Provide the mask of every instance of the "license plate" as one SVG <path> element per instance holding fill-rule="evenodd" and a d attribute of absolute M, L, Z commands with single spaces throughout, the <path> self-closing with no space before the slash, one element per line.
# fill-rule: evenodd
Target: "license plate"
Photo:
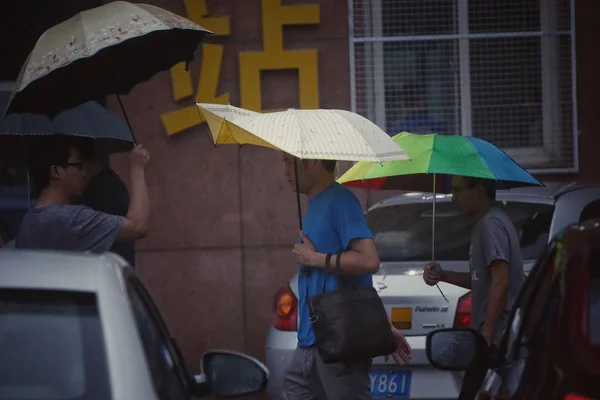
<path fill-rule="evenodd" d="M 392 308 L 391 315 L 391 320 L 394 326 L 398 329 L 412 329 L 412 308 L 408 307 L 402 308 L 396 307 Z"/>
<path fill-rule="evenodd" d="M 410 394 L 411 378 L 412 374 L 411 370 L 370 370 L 370 377 L 371 393 L 374 398 L 408 398 Z"/>

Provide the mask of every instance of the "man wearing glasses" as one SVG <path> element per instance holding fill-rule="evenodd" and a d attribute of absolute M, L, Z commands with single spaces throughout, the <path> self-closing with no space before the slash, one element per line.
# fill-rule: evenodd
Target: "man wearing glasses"
<path fill-rule="evenodd" d="M 474 219 L 476 224 L 471 235 L 471 241 L 469 259 L 470 272 L 445 271 L 438 263 L 433 262 L 425 266 L 423 277 L 427 285 L 434 285 L 441 281 L 472 290 L 471 327 L 479 332 L 485 339 L 490 349 L 489 353 L 477 357 L 465 374 L 459 399 L 474 399 L 484 379 L 492 349 L 499 344 L 506 327 L 510 311 L 524 282 L 524 275 L 519 236 L 510 218 L 499 208 L 495 206 L 496 192 L 495 181 L 491 180 L 454 176 L 452 180 L 453 201 L 461 214 Z"/>
<path fill-rule="evenodd" d="M 126 217 L 95 211 L 88 207 L 77 204 L 88 183 L 88 178 L 84 165 L 81 140 L 67 136 L 53 136 L 43 139 L 39 139 L 31 152 L 31 176 L 39 193 L 37 205 L 25 215 L 16 238 L 15 248 L 60 250 L 67 251 L 88 251 L 99 253 L 108 251 L 115 241 L 132 241 L 146 236 L 149 208 L 148 194 L 145 179 L 145 170 L 149 160 L 149 154 L 141 145 L 137 145 L 130 153 L 131 196 Z"/>

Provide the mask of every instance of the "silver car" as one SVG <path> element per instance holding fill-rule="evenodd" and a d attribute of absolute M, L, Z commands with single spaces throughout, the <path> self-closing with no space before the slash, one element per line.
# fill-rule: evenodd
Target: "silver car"
<path fill-rule="evenodd" d="M 373 280 L 393 323 L 404 332 L 412 348 L 412 363 L 407 366 L 396 366 L 392 359 L 386 363 L 383 358 L 374 359 L 370 373 L 373 398 L 400 399 L 455 399 L 459 394 L 463 373 L 433 369 L 426 357 L 425 337 L 430 331 L 441 328 L 470 326 L 471 296 L 467 289 L 441 283 L 439 286 L 448 300 L 444 299 L 436 287 L 429 287 L 422 281 L 422 269 L 431 257 L 432 221 L 432 193 L 407 193 L 380 202 L 369 209 L 367 219 L 372 230 L 382 263 L 380 270 Z M 497 192 L 497 202 L 511 218 L 519 232 L 526 273 L 531 269 L 535 261 L 551 238 L 561 229 L 600 210 L 600 186 L 588 186 L 576 184 L 550 184 L 545 188 L 516 189 Z M 267 390 L 269 399 L 281 399 L 282 384 L 286 368 L 297 342 L 297 274 L 277 292 L 274 299 L 273 318 L 266 344 L 266 363 L 271 373 Z M 470 235 L 474 223 L 467 218 L 458 215 L 448 195 L 436 195 L 435 243 L 436 259 L 445 269 L 467 272 Z M 447 354 L 460 354 L 459 348 Z"/>
<path fill-rule="evenodd" d="M 190 376 L 176 345 L 151 297 L 140 280 L 124 260 L 113 254 L 98 256 L 93 255 L 7 250 L 0 250 L 0 400 L 184 400 L 212 395 L 228 397 L 261 392 L 266 386 L 269 372 L 260 362 L 246 355 L 225 351 L 207 351 L 201 362 L 202 375 Z"/>

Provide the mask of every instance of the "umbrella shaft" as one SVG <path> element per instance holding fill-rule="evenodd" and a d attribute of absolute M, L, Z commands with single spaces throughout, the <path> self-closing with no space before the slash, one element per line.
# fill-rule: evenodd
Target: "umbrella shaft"
<path fill-rule="evenodd" d="M 294 157 L 294 170 L 295 178 L 296 196 L 297 204 L 298 218 L 300 230 L 304 229 L 303 228 L 302 221 L 301 198 L 300 200 L 299 176 L 298 171 L 297 158 Z"/>
<path fill-rule="evenodd" d="M 433 192 L 432 213 L 432 239 L 431 248 L 432 254 L 431 259 L 433 263 L 435 260 L 435 233 L 436 211 L 436 175 L 434 172 L 433 177 Z"/>
<path fill-rule="evenodd" d="M 130 131 L 132 137 L 134 141 L 134 143 L 138 143 L 131 125 L 127 114 L 123 104 L 121 100 L 120 95 L 116 95 L 119 104 L 123 114 L 128 127 Z"/>

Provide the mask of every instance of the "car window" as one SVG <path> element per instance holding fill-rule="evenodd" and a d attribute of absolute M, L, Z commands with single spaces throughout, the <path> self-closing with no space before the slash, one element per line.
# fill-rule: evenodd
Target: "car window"
<path fill-rule="evenodd" d="M 95 295 L 90 293 L 68 292 L 44 290 L 13 290 L 1 289 L 0 294 L 0 400 L 101 400 L 111 398 L 103 334 Z"/>
<path fill-rule="evenodd" d="M 157 393 L 161 400 L 181 400 L 190 398 L 186 378 L 179 352 L 175 349 L 162 318 L 141 282 L 133 275 L 127 279 L 127 289 L 139 334 L 143 344 L 148 364 Z"/>
<path fill-rule="evenodd" d="M 581 211 L 579 222 L 582 222 L 591 219 L 595 219 L 600 218 L 600 200 L 596 200 L 591 202 Z"/>
<path fill-rule="evenodd" d="M 432 222 L 432 205 L 427 203 L 411 203 L 375 208 L 367 213 L 367 221 L 373 233 L 381 261 L 416 261 L 429 260 L 431 256 Z M 512 220 L 520 237 L 523 260 L 536 260 L 548 243 L 550 227 L 555 206 L 545 204 L 516 202 L 498 202 L 498 206 L 502 208 Z M 468 260 L 471 233 L 473 228 L 473 222 L 470 218 L 459 215 L 454 205 L 449 202 L 441 202 L 436 205 L 435 232 L 435 244 L 436 258 L 443 261 Z"/>

